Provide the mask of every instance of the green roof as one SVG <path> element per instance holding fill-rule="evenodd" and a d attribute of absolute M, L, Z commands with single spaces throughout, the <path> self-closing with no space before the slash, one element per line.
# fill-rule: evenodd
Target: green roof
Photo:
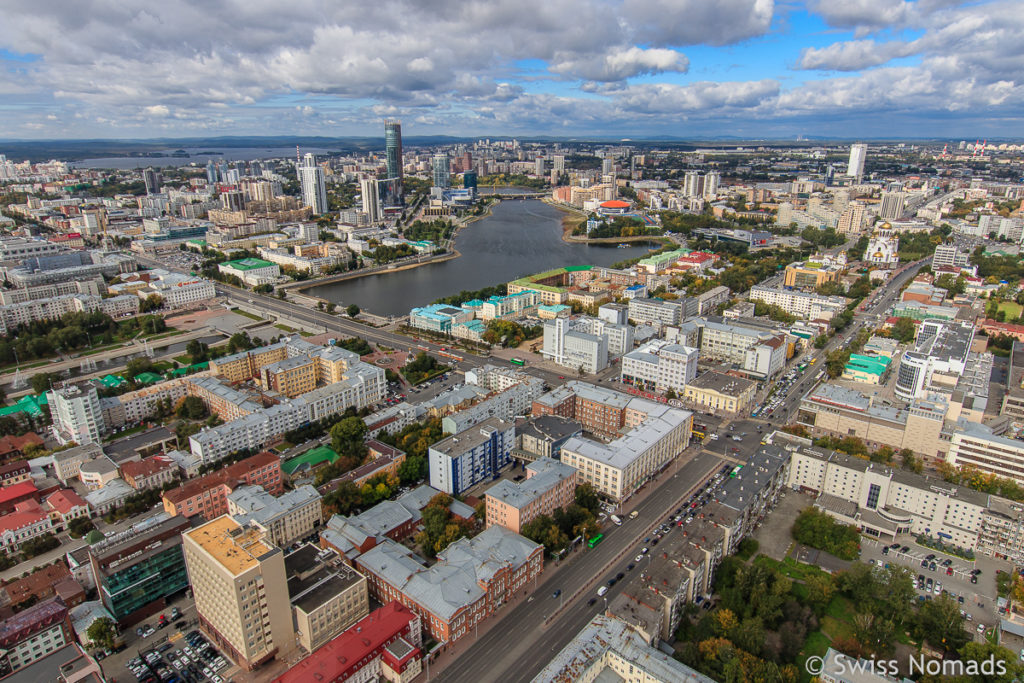
<path fill-rule="evenodd" d="M 338 455 L 334 450 L 326 446 L 321 446 L 308 451 L 301 455 L 286 461 L 282 464 L 282 469 L 286 474 L 291 475 L 300 469 L 304 470 L 308 470 L 325 462 L 331 464 L 338 460 Z"/>
<path fill-rule="evenodd" d="M 221 264 L 223 266 L 238 270 L 246 271 L 273 266 L 274 264 L 266 260 L 255 258 L 248 258 L 231 261 L 228 261 Z"/>
<path fill-rule="evenodd" d="M 209 367 L 209 361 L 203 361 L 205 362 L 190 365 L 175 369 L 171 371 L 171 377 L 181 377 L 193 372 L 205 370 Z"/>
<path fill-rule="evenodd" d="M 588 271 L 593 269 L 593 265 L 578 265 L 574 266 L 569 266 L 564 268 L 564 272 L 573 272 Z"/>
<path fill-rule="evenodd" d="M 12 416 L 18 413 L 24 412 L 33 418 L 42 414 L 41 406 L 48 403 L 46 393 L 40 396 L 27 395 L 18 400 L 15 404 L 0 408 L 0 417 Z"/>
<path fill-rule="evenodd" d="M 144 384 L 152 384 L 160 381 L 164 378 L 158 374 L 150 372 L 144 372 L 134 377 L 135 381 Z"/>
<path fill-rule="evenodd" d="M 108 388 L 115 388 L 126 382 L 127 380 L 120 376 L 110 374 L 103 377 L 99 380 L 101 384 Z"/>
<path fill-rule="evenodd" d="M 187 243 L 192 244 L 194 244 L 200 246 L 206 246 L 207 244 L 206 240 L 202 239 L 191 239 L 187 241 Z"/>
<path fill-rule="evenodd" d="M 105 539 L 105 535 L 97 529 L 93 529 L 87 534 L 85 538 L 86 542 L 90 545 L 94 545 Z"/>

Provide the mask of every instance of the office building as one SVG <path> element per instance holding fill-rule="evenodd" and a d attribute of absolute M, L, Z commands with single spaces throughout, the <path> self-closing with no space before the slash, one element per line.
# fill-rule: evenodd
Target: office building
<path fill-rule="evenodd" d="M 258 485 L 241 485 L 226 495 L 228 513 L 243 526 L 254 525 L 264 533 L 266 539 L 278 547 L 285 548 L 315 531 L 324 522 L 320 495 L 313 486 L 303 485 L 276 497 L 267 492 Z"/>
<path fill-rule="evenodd" d="M 303 205 L 310 207 L 314 215 L 319 215 L 327 212 L 328 208 L 325 182 L 324 171 L 316 162 L 315 155 L 307 153 L 298 167 L 298 176 L 301 187 Z"/>
<path fill-rule="evenodd" d="M 969 258 L 969 254 L 961 251 L 956 244 L 942 244 L 936 246 L 931 265 L 933 271 L 944 266 L 950 266 L 958 268 L 968 266 Z"/>
<path fill-rule="evenodd" d="M 73 447 L 62 451 L 53 452 L 52 459 L 56 477 L 62 484 L 67 485 L 70 480 L 79 478 L 81 465 L 103 455 L 103 450 L 97 442 Z"/>
<path fill-rule="evenodd" d="M 785 287 L 813 290 L 829 282 L 839 282 L 846 268 L 837 264 L 831 265 L 813 261 L 795 262 L 786 266 L 783 283 Z"/>
<path fill-rule="evenodd" d="M 66 384 L 49 392 L 54 435 L 63 444 L 73 441 L 79 445 L 98 443 L 105 430 L 97 389 L 89 384 L 78 385 Z"/>
<path fill-rule="evenodd" d="M 882 193 L 880 209 L 880 217 L 885 220 L 896 220 L 901 218 L 904 212 L 906 201 L 906 193 L 899 191 Z"/>
<path fill-rule="evenodd" d="M 500 526 L 491 526 L 472 539 L 460 538 L 438 554 L 436 564 L 425 567 L 409 548 L 387 539 L 356 558 L 356 568 L 368 578 L 371 595 L 382 604 L 397 600 L 421 618 L 424 628 L 436 642 L 454 643 L 474 633 L 474 627 L 536 579 L 543 569 L 543 547 Z"/>
<path fill-rule="evenodd" d="M 851 145 L 849 158 L 846 175 L 859 181 L 863 176 L 867 150 L 867 145 L 863 143 L 856 143 Z"/>
<path fill-rule="evenodd" d="M 376 179 L 367 177 L 360 180 L 360 186 L 362 206 L 364 212 L 370 225 L 375 225 L 380 222 L 383 214 L 378 187 L 378 183 Z"/>
<path fill-rule="evenodd" d="M 486 516 L 486 526 L 499 525 L 520 534 L 524 525 L 541 515 L 552 515 L 557 508 L 565 508 L 574 503 L 577 480 L 576 470 L 551 458 L 540 458 L 526 466 L 526 479 L 518 483 L 506 480 L 500 481 L 485 492 Z"/>
<path fill-rule="evenodd" d="M 709 411 L 715 414 L 733 414 L 745 411 L 750 405 L 756 392 L 757 382 L 743 378 L 712 371 L 709 371 L 687 383 L 682 392 L 682 396 L 687 404 L 704 412 Z"/>
<path fill-rule="evenodd" d="M 387 179 L 397 178 L 400 182 L 404 176 L 401 122 L 397 120 L 385 120 L 386 169 Z"/>
<path fill-rule="evenodd" d="M 182 548 L 182 533 L 191 526 L 186 518 L 158 514 L 89 547 L 89 559 L 94 583 L 103 605 L 123 629 L 131 626 L 165 609 L 169 598 L 187 589 L 189 584 Z"/>
<path fill-rule="evenodd" d="M 306 683 L 311 680 L 326 683 L 340 683 L 344 681 L 375 681 L 383 679 L 395 683 L 407 683 L 417 677 L 422 670 L 422 619 L 398 601 L 392 601 L 365 617 L 293 667 L 275 679 L 273 683 Z"/>
<path fill-rule="evenodd" d="M 450 188 L 450 162 L 447 154 L 442 152 L 432 156 L 432 169 L 433 187 L 444 189 Z"/>
<path fill-rule="evenodd" d="M 817 320 L 830 320 L 844 311 L 849 303 L 845 298 L 838 296 L 825 296 L 809 292 L 796 291 L 779 287 L 768 287 L 761 285 L 755 285 L 749 292 L 748 299 L 755 301 L 760 301 L 766 304 L 778 306 L 787 312 L 798 316 L 804 319 Z"/>
<path fill-rule="evenodd" d="M 683 317 L 683 309 L 681 303 L 677 300 L 669 301 L 658 299 L 636 297 L 629 300 L 629 319 L 638 324 L 657 324 L 671 326 L 679 325 Z"/>
<path fill-rule="evenodd" d="M 624 347 L 630 331 L 623 328 L 629 326 L 614 326 L 600 319 L 588 319 L 583 317 L 574 319 L 566 318 L 558 318 L 545 321 L 542 354 L 546 359 L 564 367 L 590 373 L 595 373 L 607 367 L 611 335 L 616 335 L 617 347 Z M 632 344 L 630 337 L 629 342 L 630 348 Z"/>
<path fill-rule="evenodd" d="M 695 349 L 677 344 L 671 344 L 664 340 L 654 340 L 622 356 L 620 380 L 624 383 L 645 391 L 666 392 L 670 389 L 678 394 L 682 392 L 684 387 L 696 377 L 699 352 Z"/>
<path fill-rule="evenodd" d="M 428 455 L 431 486 L 452 495 L 457 495 L 477 484 L 489 480 L 497 479 L 502 469 L 511 464 L 511 453 L 515 443 L 515 425 L 495 417 L 483 421 L 471 428 L 442 440 L 429 448 Z"/>
<path fill-rule="evenodd" d="M 770 327 L 731 323 L 720 317 L 709 316 L 688 321 L 680 326 L 680 341 L 699 349 L 701 358 L 718 360 L 732 363 L 747 376 L 758 379 L 772 378 L 783 371 L 789 348 L 788 335 Z"/>
<path fill-rule="evenodd" d="M 269 495 L 280 495 L 284 490 L 280 458 L 270 452 L 263 452 L 197 478 L 187 481 L 177 488 L 164 492 L 162 499 L 164 510 L 169 515 L 188 518 L 199 515 L 208 521 L 228 513 L 228 494 L 243 485 L 258 486 Z"/>
<path fill-rule="evenodd" d="M 243 525 L 226 515 L 182 533 L 184 552 L 201 631 L 244 670 L 250 671 L 274 657 L 285 662 L 297 647 L 283 552 L 265 538 L 263 532 L 253 526 Z"/>
<path fill-rule="evenodd" d="M 1024 483 L 1024 441 L 997 435 L 987 425 L 959 420 L 956 425 L 945 461 L 955 467 L 971 467 L 983 473 L 1012 479 L 1019 483 Z"/>
<path fill-rule="evenodd" d="M 300 647 L 308 653 L 314 652 L 340 633 L 369 614 L 369 598 L 366 578 L 347 564 L 334 550 L 321 548 L 311 544 L 305 544 L 284 557 L 288 591 Z"/>
<path fill-rule="evenodd" d="M 517 438 L 519 446 L 516 456 L 521 459 L 533 459 L 548 458 L 559 459 L 561 447 L 568 439 L 582 434 L 581 426 L 575 421 L 553 414 L 536 416 L 517 427 Z"/>
<path fill-rule="evenodd" d="M 934 381 L 959 376 L 964 372 L 974 338 L 975 328 L 971 323 L 928 319 L 920 324 L 914 350 L 905 352 L 899 360 L 894 391 L 896 395 L 908 401 L 924 394 L 926 389 L 930 389 Z M 955 383 L 954 379 L 945 382 Z"/>
<path fill-rule="evenodd" d="M 257 258 L 247 258 L 219 263 L 217 268 L 221 273 L 237 277 L 244 285 L 255 286 L 274 283 L 280 276 L 280 269 L 279 265 Z"/>
<path fill-rule="evenodd" d="M 143 177 L 146 194 L 151 195 L 159 194 L 161 190 L 161 183 L 162 181 L 160 173 L 151 168 L 148 168 L 143 171 Z"/>

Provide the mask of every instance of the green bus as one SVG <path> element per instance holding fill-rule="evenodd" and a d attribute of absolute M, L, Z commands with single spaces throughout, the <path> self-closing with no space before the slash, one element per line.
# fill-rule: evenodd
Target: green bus
<path fill-rule="evenodd" d="M 525 366 L 525 361 L 521 359 L 517 358 L 511 358 L 509 362 L 510 362 L 510 364 L 522 367 Z"/>
<path fill-rule="evenodd" d="M 603 540 L 603 534 L 598 534 L 592 538 L 588 542 L 588 546 L 591 550 Z"/>

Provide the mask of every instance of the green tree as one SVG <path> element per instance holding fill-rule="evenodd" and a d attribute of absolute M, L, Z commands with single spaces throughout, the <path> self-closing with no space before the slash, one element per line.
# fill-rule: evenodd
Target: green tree
<path fill-rule="evenodd" d="M 346 312 L 349 317 L 353 318 L 359 315 L 360 309 L 355 303 L 347 305 Z"/>
<path fill-rule="evenodd" d="M 904 317 L 900 317 L 892 325 L 890 333 L 891 337 L 896 339 L 903 343 L 907 343 L 911 341 L 915 338 L 916 330 L 915 324 L 911 318 Z"/>
<path fill-rule="evenodd" d="M 1002 646 L 986 642 L 969 642 L 959 650 L 960 658 L 963 662 L 976 662 L 980 665 L 986 661 L 1003 662 L 1005 667 L 1005 672 L 1001 674 L 964 677 L 964 681 L 980 681 L 984 683 L 1009 683 L 1024 679 L 1024 666 L 1013 652 Z"/>
<path fill-rule="evenodd" d="M 204 402 L 197 396 L 186 396 L 178 407 L 176 413 L 179 418 L 186 418 L 194 420 L 200 420 L 207 416 L 207 408 Z"/>
<path fill-rule="evenodd" d="M 36 394 L 41 394 L 49 391 L 53 383 L 59 382 L 60 374 L 56 373 L 44 373 L 38 373 L 32 376 L 29 381 L 31 387 Z"/>
<path fill-rule="evenodd" d="M 576 487 L 575 492 L 575 504 L 582 508 L 587 510 L 593 515 L 597 515 L 600 509 L 600 500 L 593 486 L 588 482 L 584 482 Z"/>
<path fill-rule="evenodd" d="M 941 595 L 936 599 L 923 602 L 918 610 L 913 630 L 914 636 L 919 639 L 926 640 L 935 647 L 948 651 L 956 651 L 963 647 L 971 638 L 964 628 L 964 618 L 960 615 L 959 605 L 947 595 Z"/>
<path fill-rule="evenodd" d="M 160 309 L 163 306 L 164 302 L 163 298 L 156 294 L 151 294 L 140 302 L 139 311 L 141 313 L 146 313 Z"/>
<path fill-rule="evenodd" d="M 362 460 L 366 453 L 366 447 L 364 441 L 364 437 L 367 431 L 367 427 L 362 419 L 358 417 L 348 417 L 341 420 L 330 429 L 333 450 L 340 455 L 344 455 Z"/>
<path fill-rule="evenodd" d="M 87 629 L 86 634 L 90 642 L 98 647 L 109 649 L 114 647 L 117 634 L 117 630 L 115 622 L 110 617 L 101 617 L 94 620 Z"/>
<path fill-rule="evenodd" d="M 814 340 L 814 345 L 816 349 L 822 349 L 827 345 L 828 341 L 828 337 L 825 335 L 818 335 Z"/>

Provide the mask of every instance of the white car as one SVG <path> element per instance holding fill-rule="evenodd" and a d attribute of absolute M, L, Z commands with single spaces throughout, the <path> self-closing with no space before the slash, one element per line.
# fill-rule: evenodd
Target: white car
<path fill-rule="evenodd" d="M 641 562 L 644 556 L 641 554 L 639 555 L 637 555 L 634 559 L 635 562 Z"/>
<path fill-rule="evenodd" d="M 979 623 L 977 627 L 977 632 L 980 634 L 984 633 L 986 629 L 985 625 L 981 623 Z"/>

